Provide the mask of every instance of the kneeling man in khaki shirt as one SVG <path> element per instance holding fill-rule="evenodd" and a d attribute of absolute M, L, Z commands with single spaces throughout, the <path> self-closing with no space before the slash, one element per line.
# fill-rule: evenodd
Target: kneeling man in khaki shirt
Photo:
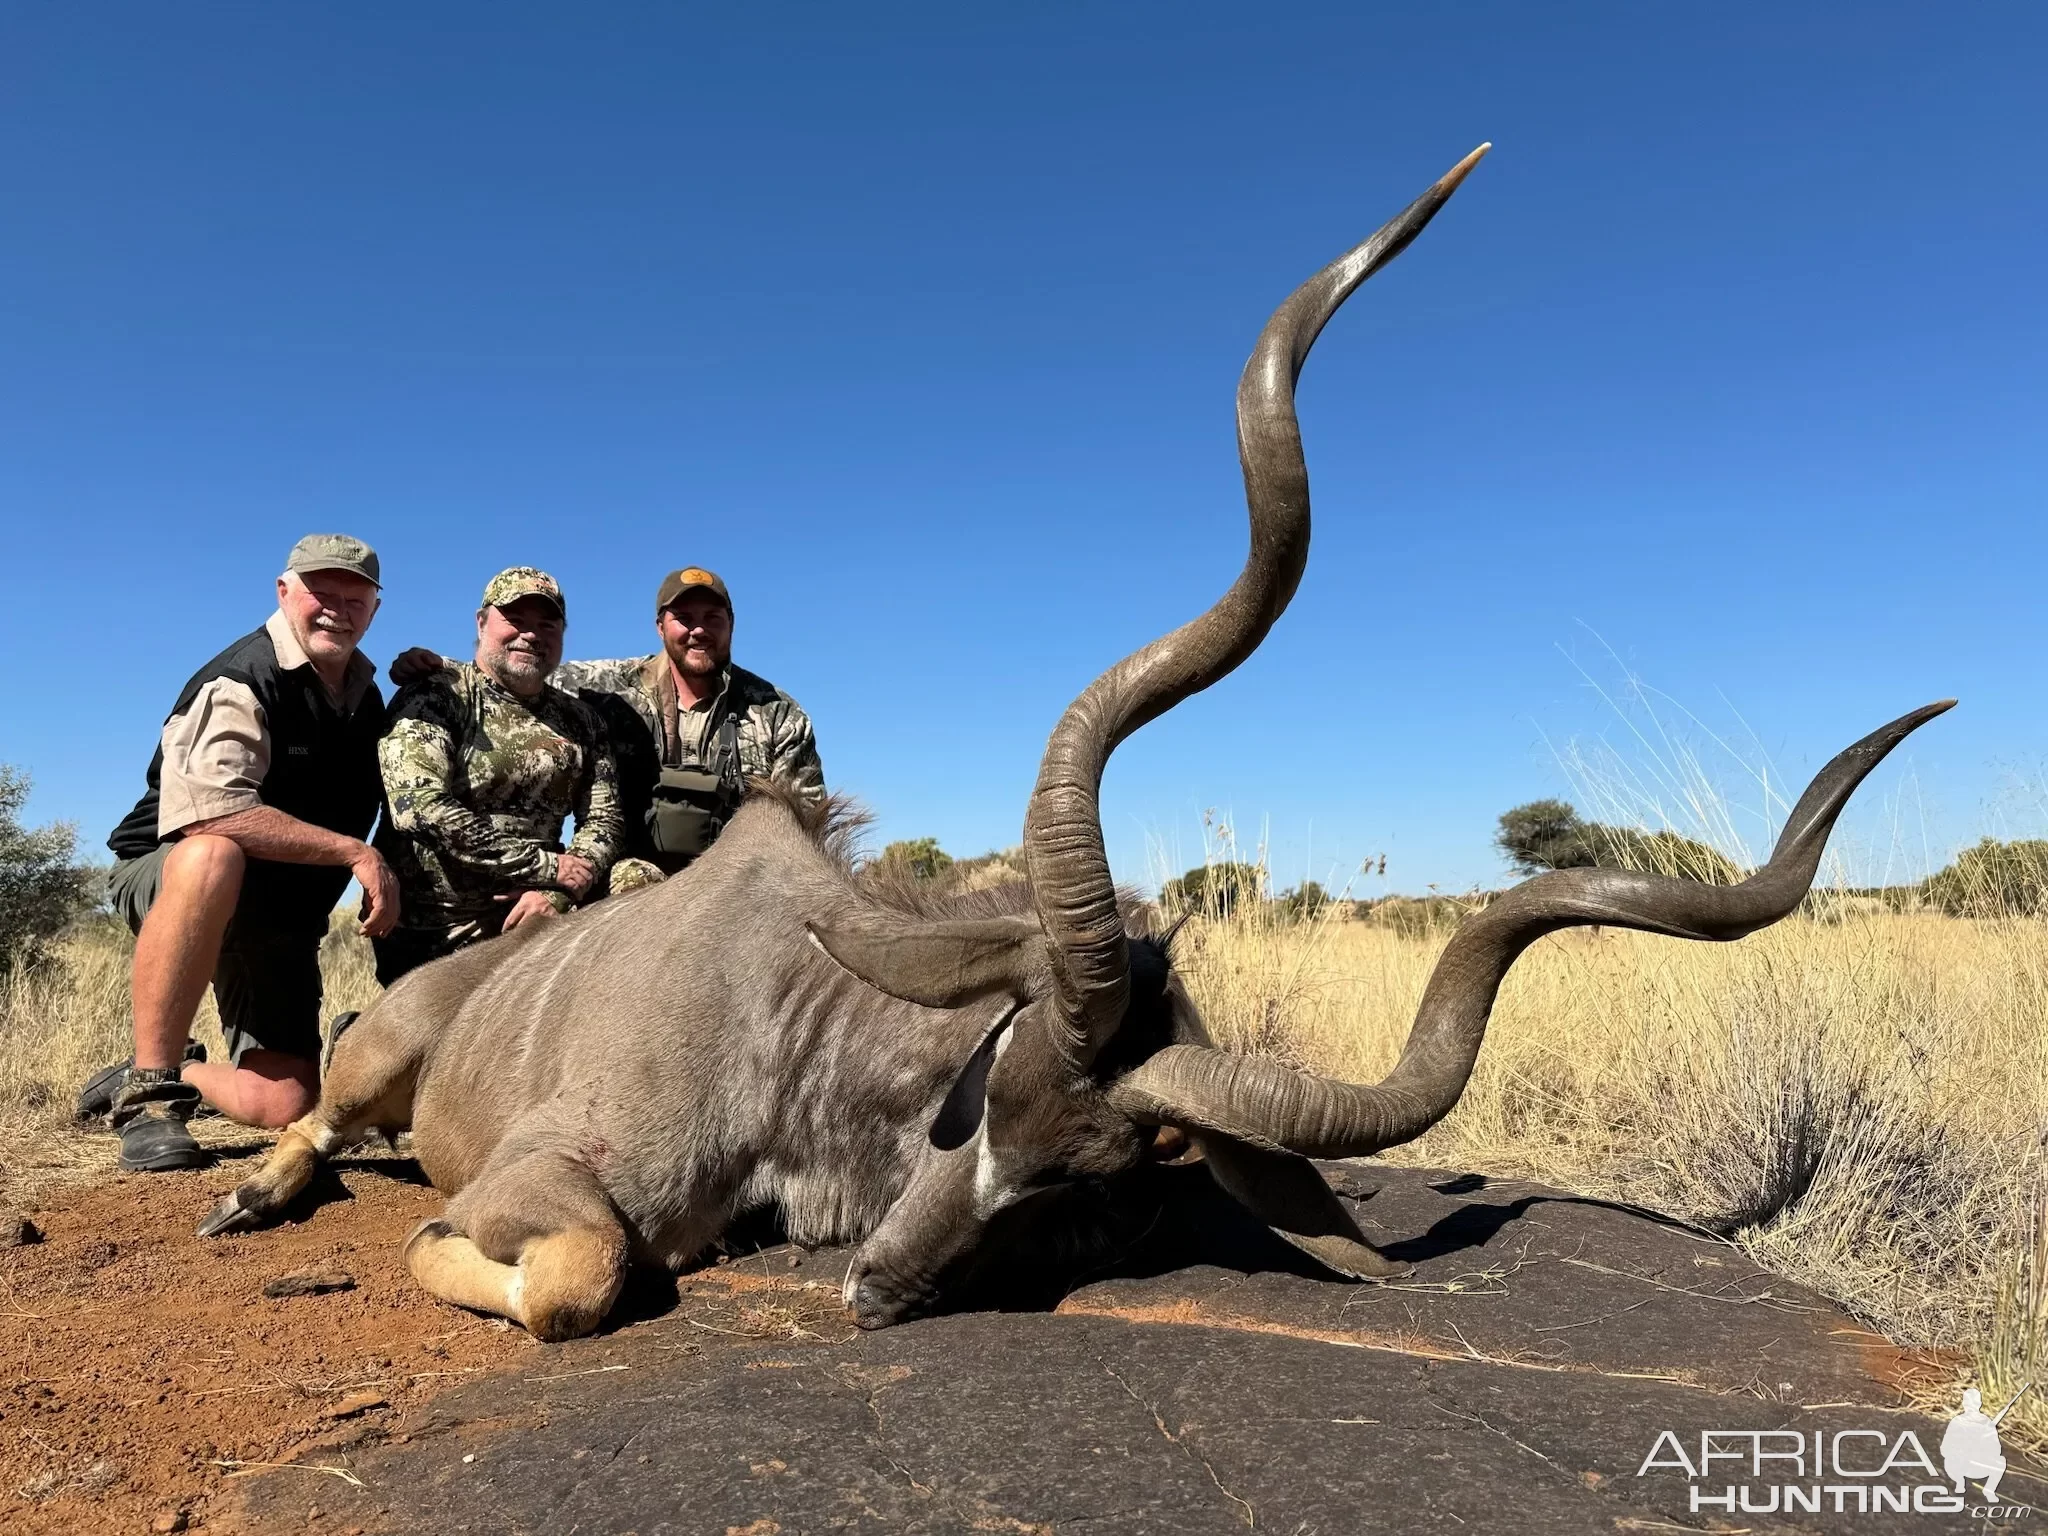
<path fill-rule="evenodd" d="M 203 1099 L 242 1123 L 279 1128 L 306 1114 L 317 1098 L 321 1042 L 319 949 L 329 918 L 353 875 L 368 898 L 362 930 L 374 937 L 389 931 L 398 917 L 398 886 L 384 859 L 366 843 L 381 799 L 376 750 L 385 715 L 372 663 L 356 650 L 379 605 L 380 569 L 370 546 L 343 535 L 312 535 L 295 545 L 276 584 L 278 609 L 266 623 L 207 662 L 184 686 L 163 728 L 142 797 L 108 840 L 117 861 L 109 881 L 112 903 L 138 934 L 133 969 L 134 1055 L 90 1078 L 78 1100 L 81 1117 L 107 1116 L 121 1135 L 120 1167 L 133 1172 L 200 1167 L 206 1158 L 185 1124 Z M 231 1060 L 215 1064 L 188 1043 L 194 1014 L 209 983 L 215 992 Z"/>

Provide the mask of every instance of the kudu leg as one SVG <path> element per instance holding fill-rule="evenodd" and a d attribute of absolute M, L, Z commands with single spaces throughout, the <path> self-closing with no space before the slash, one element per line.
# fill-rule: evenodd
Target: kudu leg
<path fill-rule="evenodd" d="M 306 1116 L 286 1127 L 260 1170 L 220 1199 L 197 1229 L 197 1236 L 210 1237 L 252 1229 L 272 1218 L 307 1186 L 323 1161 L 372 1130 L 399 1131 L 410 1124 L 416 1064 L 397 1050 L 388 1032 L 374 1015 L 359 1021 L 336 1046 L 319 1102 Z"/>
<path fill-rule="evenodd" d="M 451 1303 L 515 1320 L 543 1341 L 559 1341 L 593 1332 L 617 1299 L 629 1260 L 626 1234 L 607 1195 L 587 1168 L 552 1153 L 531 1153 L 486 1172 L 451 1201 L 446 1218 L 423 1223 L 407 1242 L 406 1259 L 413 1276 L 432 1294 Z"/>

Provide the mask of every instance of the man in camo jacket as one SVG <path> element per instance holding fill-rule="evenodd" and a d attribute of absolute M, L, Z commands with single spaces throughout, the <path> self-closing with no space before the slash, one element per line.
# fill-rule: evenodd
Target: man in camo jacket
<path fill-rule="evenodd" d="M 681 869 L 700 851 L 664 847 L 654 803 L 675 770 L 703 770 L 723 784 L 707 831 L 711 837 L 738 802 L 745 778 L 779 778 L 815 804 L 826 791 L 810 718 L 786 692 L 730 660 L 734 622 L 730 597 L 723 579 L 703 567 L 687 566 L 667 574 L 658 587 L 655 624 L 662 648 L 650 656 L 563 663 L 552 676 L 555 687 L 575 693 L 602 718 L 616 758 L 628 858 L 615 870 L 609 887 L 615 894 Z M 446 664 L 431 650 L 415 648 L 403 652 L 391 665 L 392 680 L 403 685 Z"/>
<path fill-rule="evenodd" d="M 387 986 L 417 966 L 482 938 L 566 912 L 576 903 L 601 893 L 624 834 L 615 763 L 602 725 L 590 707 L 547 681 L 559 663 L 567 615 L 555 579 L 532 567 L 514 567 L 490 580 L 478 611 L 476 660 L 432 671 L 397 694 L 378 754 L 387 807 L 375 843 L 397 873 L 402 895 L 400 925 L 375 944 L 378 980 Z M 576 833 L 565 849 L 561 839 L 564 819 L 575 815 Z"/>

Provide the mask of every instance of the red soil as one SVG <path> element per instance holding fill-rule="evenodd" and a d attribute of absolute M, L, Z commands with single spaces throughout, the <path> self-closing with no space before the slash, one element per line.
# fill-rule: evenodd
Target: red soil
<path fill-rule="evenodd" d="M 442 1196 L 401 1176 L 412 1165 L 371 1161 L 338 1163 L 339 1184 L 323 1178 L 296 1222 L 252 1235 L 207 1241 L 192 1234 L 207 1206 L 255 1165 L 240 1157 L 196 1174 L 137 1176 L 54 1192 L 30 1215 L 45 1237 L 38 1243 L 0 1250 L 0 1528 L 15 1534 L 236 1528 L 236 1471 L 256 1463 L 300 1463 L 309 1509 L 318 1505 L 332 1475 L 312 1466 L 346 1467 L 349 1447 L 388 1432 L 399 1412 L 465 1376 L 533 1354 L 540 1348 L 523 1331 L 431 1301 L 403 1269 L 400 1247 L 413 1224 L 438 1210 Z M 272 1301 L 261 1295 L 265 1282 L 291 1272 L 342 1270 L 357 1282 L 353 1290 Z"/>

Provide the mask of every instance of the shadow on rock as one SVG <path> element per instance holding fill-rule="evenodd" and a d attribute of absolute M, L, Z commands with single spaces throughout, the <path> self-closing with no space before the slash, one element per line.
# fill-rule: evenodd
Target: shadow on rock
<path fill-rule="evenodd" d="M 1695 1224 L 1647 1208 L 1590 1197 L 1545 1191 L 1494 1202 L 1468 1202 L 1436 1221 L 1428 1229 L 1414 1237 L 1381 1244 L 1382 1250 L 1388 1257 L 1408 1264 L 1420 1264 L 1455 1253 L 1485 1247 L 1507 1227 L 1541 1205 L 1566 1205 L 1613 1211 L 1669 1229 L 1696 1235 L 1716 1236 Z M 1466 1193 L 1476 1179 L 1477 1187 L 1486 1187 L 1487 1181 L 1474 1175 L 1430 1187 L 1442 1193 Z"/>
<path fill-rule="evenodd" d="M 1204 1168 L 1197 1164 L 1150 1167 L 1108 1184 L 1087 1184 L 1051 1191 L 1010 1210 L 993 1225 L 979 1259 L 959 1278 L 956 1310 L 1047 1311 L 1084 1286 L 1111 1279 L 1149 1279 L 1202 1265 L 1248 1273 L 1278 1273 L 1329 1281 L 1332 1273 L 1280 1238 L 1222 1191 Z"/>
<path fill-rule="evenodd" d="M 1246 1274 L 1276 1274 L 1351 1286 L 1272 1232 L 1227 1195 L 1199 1164 L 1149 1166 L 1115 1181 L 1084 1183 L 1041 1193 L 998 1216 L 975 1255 L 941 1281 L 942 1313 L 1053 1311 L 1075 1291 L 1109 1280 L 1149 1280 L 1204 1267 Z M 1390 1203 L 1380 1228 L 1406 1226 L 1417 1235 L 1380 1243 L 1389 1258 L 1416 1265 L 1488 1247 L 1537 1207 L 1554 1204 L 1608 1210 L 1696 1234 L 1699 1229 L 1664 1215 L 1627 1205 L 1464 1174 L 1427 1184 L 1394 1174 L 1383 1197 Z M 751 1260 L 786 1249 L 789 1240 L 775 1211 L 757 1211 L 737 1221 L 722 1240 L 718 1262 L 694 1272 L 707 1278 L 728 1262 L 736 1273 L 753 1269 Z M 634 1279 L 606 1328 L 662 1316 L 675 1309 L 680 1297 L 673 1277 L 650 1271 Z M 1364 1169 L 1331 1166 L 1332 1184 L 1354 1207 L 1383 1196 Z M 808 1281 L 827 1274 L 835 1284 L 851 1256 L 844 1249 L 805 1254 L 800 1261 Z M 779 1260 L 764 1276 L 782 1273 Z"/>

